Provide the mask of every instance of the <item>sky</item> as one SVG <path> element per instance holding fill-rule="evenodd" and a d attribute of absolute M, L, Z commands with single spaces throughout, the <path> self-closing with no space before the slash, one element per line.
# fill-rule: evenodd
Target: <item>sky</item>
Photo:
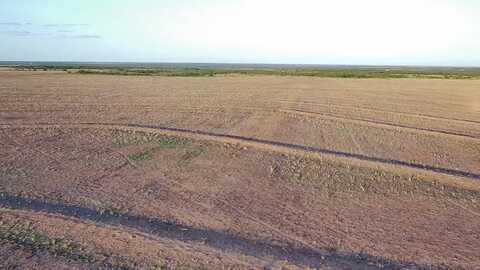
<path fill-rule="evenodd" d="M 387 65 L 480 66 L 480 0 L 293 0 L 289 1 L 275 0 L 56 0 L 0 0 L 0 61 L 79 61 L 235 63 Z"/>

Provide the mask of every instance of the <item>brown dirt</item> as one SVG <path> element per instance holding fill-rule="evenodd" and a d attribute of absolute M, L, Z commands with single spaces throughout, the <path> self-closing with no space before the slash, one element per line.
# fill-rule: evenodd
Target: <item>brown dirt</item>
<path fill-rule="evenodd" d="M 12 244 L 2 244 L 0 247 L 0 258 L 2 258 L 0 265 L 0 269 L 14 269 L 23 270 L 40 269 L 63 270 L 85 270 L 90 268 L 80 264 L 64 261 L 60 259 L 53 257 L 46 253 L 36 252 L 32 252 L 32 250 L 28 250 L 22 249 Z"/>
<path fill-rule="evenodd" d="M 357 269 L 480 268 L 480 183 L 480 112 L 468 104 L 479 98 L 480 81 L 394 80 L 356 80 L 274 77 L 166 78 L 71 75 L 1 71 L 0 76 L 0 180 L 0 217 L 4 220 L 30 221 L 38 231 L 51 236 L 70 239 L 90 253 L 114 258 L 127 257 L 138 268 L 153 269 L 156 264 L 171 268 L 286 268 Z M 21 249 L 10 243 L 0 251 L 2 259 L 14 254 L 30 263 L 42 261 L 61 269 L 63 264 L 91 268 L 97 266 L 52 257 L 44 252 Z"/>

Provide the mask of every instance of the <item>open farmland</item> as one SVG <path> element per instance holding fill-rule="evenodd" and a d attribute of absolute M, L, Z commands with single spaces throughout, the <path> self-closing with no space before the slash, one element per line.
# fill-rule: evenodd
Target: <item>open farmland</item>
<path fill-rule="evenodd" d="M 4 69 L 0 73 L 0 267 L 67 269 L 305 269 L 478 269 L 480 263 L 480 80 L 426 79 L 386 79 L 320 78 L 312 76 L 274 76 L 234 74 L 210 77 L 125 76 L 68 73 L 61 71 L 19 71 Z"/>

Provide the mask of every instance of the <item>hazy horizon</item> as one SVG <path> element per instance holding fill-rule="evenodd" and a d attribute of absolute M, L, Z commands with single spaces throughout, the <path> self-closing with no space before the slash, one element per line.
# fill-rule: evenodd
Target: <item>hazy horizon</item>
<path fill-rule="evenodd" d="M 18 64 L 23 65 L 30 64 L 34 65 L 51 64 L 53 65 L 58 64 L 62 65 L 66 64 L 79 65 L 120 65 L 131 66 L 139 65 L 166 66 L 173 65 L 192 67 L 213 67 L 217 66 L 242 67 L 251 68 L 260 67 L 294 67 L 329 68 L 337 68 L 335 67 L 344 68 L 394 68 L 416 68 L 423 69 L 421 68 L 446 69 L 448 68 L 459 69 L 465 68 L 470 69 L 479 69 L 480 66 L 466 66 L 444 65 L 386 65 L 364 64 L 317 64 L 313 63 L 309 64 L 297 63 L 258 63 L 250 62 L 252 63 L 218 62 L 171 62 L 131 61 L 47 61 L 12 60 L 8 61 L 0 60 L 0 66 L 10 66 Z"/>
<path fill-rule="evenodd" d="M 0 61 L 53 62 L 171 63 L 195 63 L 317 65 L 381 66 L 480 67 L 480 2 L 469 0 L 376 1 L 316 1 L 304 0 L 293 2 L 267 0 L 263 1 L 243 0 L 214 0 L 156 1 L 152 0 L 126 1 L 70 1 L 50 0 L 44 1 L 24 0 L 0 2 Z"/>

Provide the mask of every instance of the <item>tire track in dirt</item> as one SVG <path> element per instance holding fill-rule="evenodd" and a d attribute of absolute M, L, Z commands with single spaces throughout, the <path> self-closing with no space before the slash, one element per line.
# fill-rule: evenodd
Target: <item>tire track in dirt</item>
<path fill-rule="evenodd" d="M 62 166 L 64 166 L 64 163 L 53 156 L 45 152 L 34 147 L 32 147 L 28 149 L 31 149 L 33 153 L 34 152 L 35 152 L 48 159 L 53 161 L 58 164 Z M 8 134 L 4 134 L 16 147 L 20 147 L 23 146 L 22 144 L 18 142 Z"/>
<path fill-rule="evenodd" d="M 38 106 L 48 108 L 63 106 L 68 107 L 68 109 L 75 107 L 93 107 L 98 109 L 107 110 L 120 107 L 124 108 L 140 107 L 146 109 L 154 109 L 155 111 L 182 112 L 191 113 L 191 112 L 208 114 L 209 113 L 214 113 L 220 109 L 224 109 L 226 107 L 210 106 L 201 106 L 195 107 L 189 106 L 185 106 L 179 109 L 178 106 L 173 106 L 169 108 L 165 106 L 161 106 L 150 104 L 82 104 L 60 103 L 44 103 L 40 105 L 36 103 L 22 103 L 22 106 L 29 108 L 33 106 Z M 299 101 L 286 101 L 282 100 L 278 101 L 274 100 L 271 103 L 305 104 L 322 107 L 333 107 L 344 108 L 377 112 L 383 112 L 433 120 L 453 121 L 465 124 L 480 124 L 480 121 L 469 120 L 465 119 L 451 118 L 430 115 L 410 113 L 388 110 L 375 109 L 367 107 L 342 105 L 336 104 Z M 232 110 L 251 112 L 269 112 L 283 109 L 276 106 L 269 106 L 269 104 L 259 104 L 259 107 L 251 106 L 229 106 L 228 108 Z M 18 112 L 33 111 L 29 109 L 25 110 L 18 110 L 18 104 L 12 104 L 16 105 L 15 110 L 5 109 L 0 109 L 0 112 Z M 54 110 L 56 111 L 63 111 L 64 109 Z"/>
<path fill-rule="evenodd" d="M 383 112 L 409 116 L 434 120 L 440 120 L 453 121 L 474 124 L 480 124 L 480 121 L 470 120 L 467 119 L 451 118 L 446 117 L 415 113 L 402 112 L 400 111 L 379 109 L 361 106 L 353 106 L 336 104 L 311 102 L 303 101 L 299 102 L 287 100 L 280 100 L 277 102 L 286 103 L 291 103 L 296 104 L 301 103 L 306 104 L 323 107 L 335 107 L 361 110 L 377 112 Z"/>
<path fill-rule="evenodd" d="M 271 108 L 265 107 L 266 103 L 263 108 L 248 106 L 229 106 L 230 110 L 240 111 L 248 113 L 261 112 L 277 112 L 301 114 L 335 119 L 343 121 L 348 121 L 358 123 L 367 123 L 400 128 L 417 131 L 422 131 L 447 135 L 458 136 L 466 138 L 480 139 L 480 137 L 475 135 L 438 129 L 421 128 L 412 126 L 397 124 L 385 121 L 379 121 L 368 119 L 343 117 L 338 115 L 328 113 L 309 111 L 297 109 L 284 109 L 272 107 Z M 211 114 L 219 113 L 219 110 L 225 109 L 225 107 L 212 106 L 184 107 L 180 109 L 177 107 L 168 108 L 164 106 L 159 107 L 154 105 L 131 105 L 123 104 L 119 105 L 115 104 L 86 105 L 68 104 L 70 110 L 74 107 L 94 107 L 103 111 L 107 111 L 117 107 L 128 107 L 130 108 L 136 106 L 157 111 L 161 111 L 182 113 Z M 365 109 L 361 107 L 353 107 L 355 108 L 363 110 L 388 112 L 393 114 L 406 115 L 437 120 L 461 122 L 472 124 L 480 124 L 480 122 L 469 120 L 454 119 L 405 113 L 394 111 L 369 109 Z M 350 108 L 349 106 L 320 104 L 312 103 L 312 105 L 327 107 L 343 107 Z M 0 110 L 6 112 L 19 112 L 18 107 L 14 110 Z M 51 106 L 58 106 L 58 104 L 53 104 L 49 106 L 41 104 L 47 108 L 51 108 Z M 302 103 L 311 104 L 308 102 L 297 102 L 291 101 L 289 103 Z M 31 110 L 21 110 L 23 113 Z"/>
<path fill-rule="evenodd" d="M 148 132 L 160 132 L 173 135 L 213 141 L 218 141 L 247 144 L 253 147 L 261 148 L 283 152 L 292 152 L 313 153 L 362 161 L 370 162 L 377 164 L 391 165 L 418 170 L 426 172 L 430 172 L 453 176 L 475 179 L 480 181 L 480 174 L 471 172 L 428 165 L 392 159 L 375 157 L 364 155 L 308 146 L 268 140 L 229 134 L 224 134 L 198 130 L 194 130 L 161 126 L 144 124 L 106 123 L 84 122 L 86 123 L 58 123 L 54 124 L 48 123 L 23 124 L 19 125 L 0 124 L 0 128 L 36 128 L 47 127 L 94 128 L 105 128 L 121 130 L 128 130 Z"/>
<path fill-rule="evenodd" d="M 120 229 L 125 228 L 134 230 L 152 237 L 159 237 L 189 243 L 203 244 L 213 249 L 237 253 L 263 260 L 274 259 L 280 261 L 286 260 L 295 264 L 318 268 L 328 266 L 334 269 L 406 269 L 430 269 L 412 262 L 397 262 L 364 254 L 359 254 L 348 252 L 330 252 L 319 249 L 289 244 L 281 245 L 262 240 L 254 240 L 232 234 L 227 232 L 196 228 L 154 218 L 129 214 L 120 214 L 97 211 L 89 208 L 73 205 L 50 202 L 4 194 L 0 194 L 0 207 L 5 209 L 27 211 L 38 213 L 60 215 L 66 218 L 74 218 L 83 221 L 91 221 L 100 226 Z"/>
<path fill-rule="evenodd" d="M 459 137 L 463 138 L 473 139 L 477 142 L 480 138 L 479 137 L 462 133 L 453 132 L 442 130 L 425 128 L 415 127 L 405 125 L 395 124 L 383 121 L 370 120 L 359 118 L 354 118 L 342 117 L 334 114 L 322 113 L 297 109 L 282 109 L 278 112 L 290 113 L 314 117 L 322 117 L 320 118 L 339 120 L 344 122 L 359 123 L 363 123 L 372 124 L 385 127 L 389 127 L 405 129 L 413 131 L 421 131 L 435 134 L 439 134 Z"/>

